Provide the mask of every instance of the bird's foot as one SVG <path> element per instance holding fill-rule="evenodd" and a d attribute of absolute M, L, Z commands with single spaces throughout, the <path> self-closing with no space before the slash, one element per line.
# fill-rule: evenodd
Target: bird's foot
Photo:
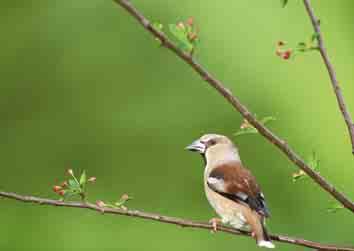
<path fill-rule="evenodd" d="M 217 218 L 213 218 L 209 220 L 209 223 L 211 223 L 213 228 L 211 231 L 212 233 L 216 233 L 217 231 L 217 225 L 221 223 L 222 221 L 221 219 Z"/>
<path fill-rule="evenodd" d="M 254 238 L 256 238 L 256 236 L 255 232 L 252 231 L 251 233 L 251 237 Z"/>

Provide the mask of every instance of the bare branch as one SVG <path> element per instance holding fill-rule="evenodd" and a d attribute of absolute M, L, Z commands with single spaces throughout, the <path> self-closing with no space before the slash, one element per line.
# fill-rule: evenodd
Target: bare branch
<path fill-rule="evenodd" d="M 354 203 L 342 193 L 336 189 L 333 185 L 328 182 L 318 173 L 305 163 L 305 161 L 295 152 L 290 147 L 285 141 L 277 136 L 270 130 L 257 120 L 245 106 L 241 103 L 239 99 L 232 94 L 231 91 L 224 87 L 221 81 L 220 81 L 213 76 L 206 70 L 190 55 L 181 50 L 171 41 L 168 38 L 164 33 L 156 29 L 151 25 L 150 21 L 143 16 L 128 0 L 113 0 L 131 14 L 138 22 L 156 38 L 160 40 L 163 46 L 169 49 L 185 62 L 193 68 L 201 77 L 204 80 L 218 91 L 242 116 L 257 129 L 259 133 L 265 137 L 270 142 L 278 147 L 288 158 L 291 161 L 301 169 L 315 181 L 320 186 L 329 193 L 346 208 L 353 212 L 354 212 Z"/>
<path fill-rule="evenodd" d="M 343 117 L 348 129 L 349 134 L 352 146 L 352 152 L 354 155 L 354 124 L 350 114 L 346 106 L 342 92 L 337 79 L 335 70 L 333 66 L 330 61 L 327 51 L 324 45 L 323 35 L 321 31 L 319 19 L 315 16 L 310 0 L 303 0 L 307 12 L 311 20 L 312 25 L 314 30 L 317 35 L 318 47 L 323 60 L 328 72 L 330 78 L 334 93 L 335 93 L 338 105 Z"/>
<path fill-rule="evenodd" d="M 182 227 L 187 227 L 212 230 L 213 226 L 208 223 L 198 222 L 186 219 L 167 216 L 135 210 L 126 210 L 118 208 L 108 208 L 102 207 L 86 202 L 68 202 L 37 197 L 20 195 L 15 193 L 0 191 L 0 197 L 17 200 L 22 202 L 35 203 L 41 205 L 45 205 L 78 208 L 87 209 L 99 212 L 105 214 L 113 214 L 126 216 L 140 218 L 171 224 L 178 225 Z M 271 235 L 272 240 L 289 244 L 323 250 L 344 251 L 354 251 L 354 247 L 342 247 L 334 245 L 324 244 L 297 238 L 281 235 Z M 251 237 L 249 232 L 239 231 L 233 228 L 222 226 L 218 226 L 219 231 L 236 235 Z"/>

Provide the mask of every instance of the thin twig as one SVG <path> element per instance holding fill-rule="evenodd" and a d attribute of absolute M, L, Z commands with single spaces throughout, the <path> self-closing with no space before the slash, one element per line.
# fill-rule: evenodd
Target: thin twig
<path fill-rule="evenodd" d="M 219 92 L 243 117 L 258 130 L 258 132 L 273 144 L 277 146 L 288 158 L 308 175 L 320 186 L 329 193 L 345 207 L 354 213 L 354 203 L 342 193 L 336 189 L 333 185 L 328 182 L 318 173 L 305 163 L 305 162 L 298 154 L 294 152 L 286 142 L 277 136 L 270 130 L 257 120 L 253 114 L 240 102 L 238 98 L 233 95 L 223 84 L 200 65 L 191 55 L 186 53 L 181 50 L 162 32 L 154 28 L 150 21 L 146 18 L 127 0 L 113 0 L 131 14 L 138 22 L 156 38 L 160 40 L 163 46 L 169 49 L 185 62 L 191 66 L 202 78 Z"/>
<path fill-rule="evenodd" d="M 35 203 L 41 205 L 45 205 L 65 207 L 80 208 L 92 210 L 105 214 L 114 214 L 146 219 L 171 224 L 178 225 L 182 227 L 187 227 L 212 230 L 213 226 L 208 223 L 198 222 L 186 219 L 167 216 L 135 210 L 130 210 L 126 209 L 102 207 L 86 202 L 69 202 L 31 196 L 27 196 L 16 194 L 16 193 L 0 191 L 0 197 L 17 200 L 22 202 Z M 323 250 L 344 251 L 354 251 L 354 247 L 342 247 L 334 245 L 324 244 L 319 243 L 298 238 L 281 235 L 271 235 L 272 240 L 289 244 Z M 248 232 L 241 231 L 228 227 L 222 226 L 218 226 L 219 231 L 236 235 L 251 237 Z"/>
<path fill-rule="evenodd" d="M 337 79 L 336 73 L 334 68 L 330 60 L 326 49 L 324 45 L 324 41 L 322 31 L 321 33 L 320 23 L 319 19 L 315 16 L 310 0 L 303 0 L 307 12 L 311 20 L 312 25 L 314 30 L 317 35 L 318 47 L 323 60 L 328 72 L 330 78 L 334 93 L 335 93 L 339 108 L 343 116 L 345 122 L 347 126 L 352 146 L 352 152 L 354 155 L 354 124 L 350 114 L 345 103 L 343 95 Z"/>

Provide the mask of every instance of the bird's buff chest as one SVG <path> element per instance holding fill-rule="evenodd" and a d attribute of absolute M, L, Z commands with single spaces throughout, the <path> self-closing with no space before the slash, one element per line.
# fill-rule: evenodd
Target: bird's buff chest
<path fill-rule="evenodd" d="M 208 200 L 210 204 L 221 218 L 224 224 L 229 224 L 235 228 L 247 230 L 249 227 L 243 214 L 243 210 L 242 205 L 240 206 L 232 201 L 222 196 L 210 189 L 207 183 L 207 179 L 209 174 L 208 170 L 206 168 L 204 175 L 204 189 Z"/>

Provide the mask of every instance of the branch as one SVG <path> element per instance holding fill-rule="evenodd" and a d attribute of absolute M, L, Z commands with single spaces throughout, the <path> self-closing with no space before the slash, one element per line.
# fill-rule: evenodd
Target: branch
<path fill-rule="evenodd" d="M 148 19 L 147 19 L 131 4 L 129 0 L 113 0 L 131 14 L 140 24 L 156 38 L 160 40 L 162 45 L 173 52 L 196 71 L 205 81 L 219 92 L 243 117 L 258 130 L 258 132 L 266 138 L 270 142 L 279 148 L 288 158 L 291 161 L 301 169 L 308 175 L 320 186 L 329 193 L 346 208 L 353 212 L 354 212 L 354 203 L 342 193 L 336 189 L 333 185 L 328 182 L 318 173 L 305 163 L 305 161 L 295 152 L 290 147 L 285 141 L 277 136 L 270 130 L 257 120 L 254 115 L 252 115 L 248 108 L 241 103 L 239 99 L 232 94 L 231 91 L 224 87 L 221 81 L 220 81 L 213 76 L 198 63 L 191 55 L 186 53 L 181 50 L 162 32 L 153 27 Z"/>
<path fill-rule="evenodd" d="M 191 220 L 167 216 L 135 210 L 126 210 L 118 208 L 99 207 L 97 205 L 86 202 L 68 202 L 30 196 L 25 196 L 10 192 L 0 191 L 0 197 L 17 200 L 22 202 L 35 203 L 41 205 L 45 205 L 78 208 L 87 209 L 106 214 L 113 214 L 145 219 L 165 223 L 177 225 L 184 227 L 213 230 L 213 226 L 209 223 L 197 222 Z M 280 242 L 322 250 L 345 251 L 354 251 L 354 247 L 340 247 L 335 245 L 323 244 L 298 238 L 281 235 L 270 235 L 272 240 Z M 241 236 L 251 237 L 249 232 L 240 231 L 233 228 L 222 226 L 218 226 L 218 231 Z"/>
<path fill-rule="evenodd" d="M 323 60 L 328 72 L 330 78 L 334 93 L 335 93 L 339 108 L 341 112 L 348 129 L 348 132 L 351 140 L 352 148 L 352 152 L 354 155 L 354 124 L 350 114 L 347 109 L 341 89 L 338 82 L 334 68 L 329 59 L 326 48 L 325 49 L 323 37 L 320 27 L 320 23 L 319 19 L 317 19 L 311 6 L 310 0 L 303 0 L 308 15 L 312 22 L 313 28 L 317 35 L 318 45 L 319 50 Z"/>

